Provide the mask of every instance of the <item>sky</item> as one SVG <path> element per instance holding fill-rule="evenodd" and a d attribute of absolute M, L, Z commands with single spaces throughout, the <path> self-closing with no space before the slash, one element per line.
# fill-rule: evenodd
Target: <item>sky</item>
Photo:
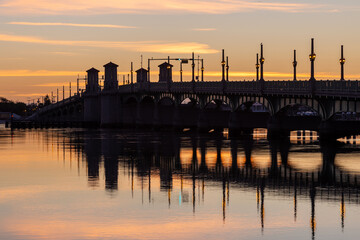
<path fill-rule="evenodd" d="M 135 70 L 141 66 L 141 55 L 143 55 L 143 66 L 147 67 L 147 58 L 191 58 L 192 52 L 204 59 L 205 81 L 221 80 L 221 49 L 225 49 L 225 53 L 229 58 L 230 72 L 229 81 L 251 80 L 255 78 L 256 54 L 263 42 L 265 59 L 264 72 L 265 80 L 292 80 L 293 49 L 297 49 L 298 78 L 304 80 L 309 79 L 310 64 L 309 59 L 311 38 L 315 38 L 315 52 L 317 56 L 315 64 L 316 79 L 340 79 L 340 46 L 344 45 L 345 59 L 345 78 L 351 80 L 360 79 L 360 51 L 358 26 L 360 22 L 360 2 L 356 0 L 261 0 L 159 0 L 155 1 L 141 0 L 61 0 L 0 0 L 0 96 L 16 101 L 32 101 L 53 91 L 55 96 L 58 88 L 62 99 L 62 85 L 66 86 L 65 96 L 68 96 L 68 87 L 71 80 L 74 92 L 77 76 L 84 77 L 87 70 L 94 66 L 103 74 L 103 65 L 110 61 L 118 63 L 119 79 L 130 72 L 130 63 L 134 62 Z M 184 81 L 191 81 L 191 64 L 184 65 Z M 157 65 L 161 63 L 153 61 L 151 66 L 152 74 L 152 81 L 156 81 L 158 72 Z M 179 81 L 179 62 L 174 62 L 174 81 Z"/>

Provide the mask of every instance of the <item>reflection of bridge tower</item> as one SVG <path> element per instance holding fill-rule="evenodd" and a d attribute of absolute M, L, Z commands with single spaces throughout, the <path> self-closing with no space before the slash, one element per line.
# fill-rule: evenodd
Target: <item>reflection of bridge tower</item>
<path fill-rule="evenodd" d="M 102 152 L 104 159 L 105 181 L 105 186 L 106 190 L 113 191 L 118 189 L 118 156 L 119 156 L 118 152 L 118 148 L 116 139 L 113 139 L 111 132 L 108 132 L 102 142 L 101 149 L 102 147 Z"/>
<path fill-rule="evenodd" d="M 101 140 L 97 138 L 92 134 L 91 135 L 86 137 L 85 140 L 85 152 L 87 161 L 88 173 L 88 181 L 90 186 L 96 186 L 98 185 L 99 177 L 99 170 L 101 158 Z"/>

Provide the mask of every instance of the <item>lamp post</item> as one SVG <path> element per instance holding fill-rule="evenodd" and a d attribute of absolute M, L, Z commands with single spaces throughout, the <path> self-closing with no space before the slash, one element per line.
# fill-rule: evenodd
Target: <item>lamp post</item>
<path fill-rule="evenodd" d="M 256 69 L 256 81 L 259 81 L 259 66 L 260 68 L 259 61 L 259 55 L 257 52 L 256 57 L 256 65 L 255 63 Z"/>
<path fill-rule="evenodd" d="M 195 63 L 194 56 L 194 52 L 192 52 L 192 80 L 194 83 L 195 79 Z"/>
<path fill-rule="evenodd" d="M 311 42 L 311 55 L 310 53 L 309 58 L 311 62 L 311 74 L 310 81 L 315 81 L 314 72 L 314 63 L 316 58 L 316 54 L 314 52 L 314 40 L 312 37 Z"/>
<path fill-rule="evenodd" d="M 226 58 L 226 81 L 229 81 L 229 66 L 228 55 Z"/>
<path fill-rule="evenodd" d="M 204 80 L 204 72 L 203 59 L 201 59 L 201 79 L 202 83 Z"/>
<path fill-rule="evenodd" d="M 225 81 L 225 64 L 224 53 L 224 49 L 222 49 L 222 59 L 221 63 L 222 67 L 222 81 Z"/>
<path fill-rule="evenodd" d="M 263 67 L 265 59 L 264 60 L 263 53 L 263 45 L 261 42 L 261 46 L 260 61 L 260 81 L 264 81 L 263 72 Z"/>
<path fill-rule="evenodd" d="M 343 52 L 343 45 L 341 45 L 341 58 L 339 60 L 341 67 L 341 76 L 340 80 L 342 81 L 346 80 L 344 78 L 344 68 L 345 60 Z"/>
<path fill-rule="evenodd" d="M 294 76 L 293 80 L 296 81 L 297 81 L 296 74 L 297 61 L 296 60 L 296 50 L 294 50 L 294 59 L 293 63 L 294 71 Z"/>

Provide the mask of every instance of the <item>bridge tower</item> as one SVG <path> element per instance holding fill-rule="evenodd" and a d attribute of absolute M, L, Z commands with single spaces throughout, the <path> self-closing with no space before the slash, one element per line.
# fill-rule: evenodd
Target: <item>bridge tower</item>
<path fill-rule="evenodd" d="M 114 63 L 110 62 L 104 65 L 105 71 L 104 90 L 116 90 L 118 87 L 117 73 L 117 69 L 118 65 Z"/>
<path fill-rule="evenodd" d="M 95 69 L 96 68 L 92 68 L 88 70 L 87 71 L 87 79 L 86 92 L 84 98 L 84 122 L 86 126 L 99 126 L 100 124 L 100 106 L 99 91 L 100 93 L 99 81 L 98 76 L 99 70 Z"/>
<path fill-rule="evenodd" d="M 96 68 L 92 68 L 88 70 L 87 71 L 87 77 L 86 92 L 91 93 L 95 93 L 99 91 L 100 90 L 99 85 L 99 80 L 98 76 L 99 70 L 95 69 Z"/>
<path fill-rule="evenodd" d="M 160 71 L 159 78 L 159 82 L 164 82 L 171 83 L 172 81 L 172 67 L 174 66 L 167 62 L 164 62 L 158 66 Z"/>
<path fill-rule="evenodd" d="M 105 69 L 105 73 L 104 88 L 100 97 L 101 99 L 101 127 L 112 127 L 117 126 L 120 124 L 121 108 L 120 97 L 116 94 L 118 89 L 117 70 L 118 65 L 114 63 L 110 62 L 104 65 Z"/>
<path fill-rule="evenodd" d="M 148 81 L 147 77 L 148 75 L 148 70 L 144 69 L 145 68 L 141 68 L 137 70 L 136 69 L 137 79 L 137 83 L 149 82 Z"/>

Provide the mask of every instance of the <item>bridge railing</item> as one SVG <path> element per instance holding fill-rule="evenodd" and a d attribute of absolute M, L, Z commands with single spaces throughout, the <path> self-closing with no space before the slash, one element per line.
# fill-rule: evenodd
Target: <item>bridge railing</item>
<path fill-rule="evenodd" d="M 252 81 L 239 81 L 233 82 L 235 81 L 225 82 L 225 87 L 224 91 L 227 93 L 256 93 L 260 91 L 261 87 L 260 82 Z"/>
<path fill-rule="evenodd" d="M 264 84 L 264 93 L 273 93 L 280 94 L 284 93 L 305 94 L 309 94 L 311 91 L 311 83 L 308 81 L 265 81 Z"/>
<path fill-rule="evenodd" d="M 192 92 L 193 88 L 193 83 L 191 82 L 172 82 L 171 85 L 170 91 L 173 92 Z"/>
<path fill-rule="evenodd" d="M 342 94 L 352 96 L 350 95 L 355 95 L 359 94 L 360 90 L 360 82 L 358 81 L 343 81 L 335 80 L 331 81 L 327 80 L 328 81 L 317 81 L 316 84 L 316 93 L 320 95 L 325 95 L 332 96 Z"/>

